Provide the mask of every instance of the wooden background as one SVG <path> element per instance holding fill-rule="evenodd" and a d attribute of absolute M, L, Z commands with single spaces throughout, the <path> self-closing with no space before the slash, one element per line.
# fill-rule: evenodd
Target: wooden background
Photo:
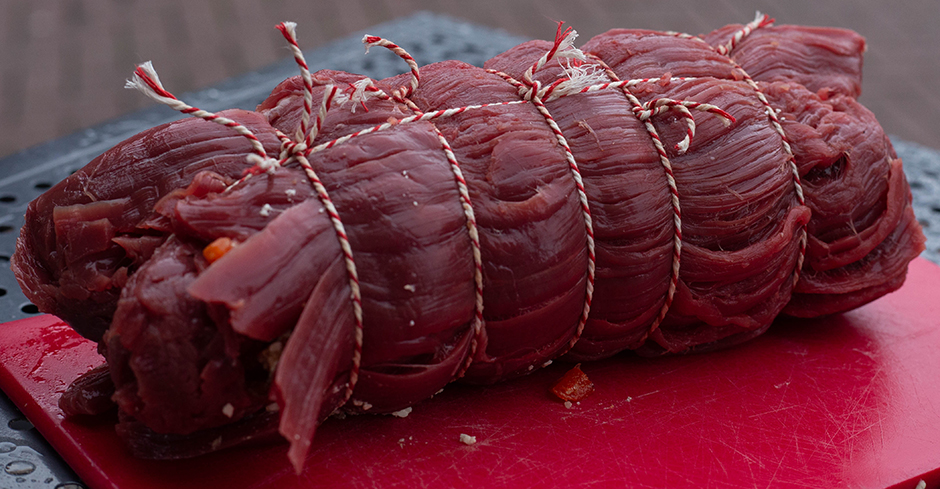
<path fill-rule="evenodd" d="M 872 0 L 645 0 L 447 0 L 436 2 L 425 0 L 253 0 L 0 0 L 0 157 L 82 129 L 149 105 L 147 98 L 121 87 L 137 63 L 152 59 L 168 89 L 179 94 L 213 85 L 226 78 L 254 70 L 290 56 L 273 25 L 285 19 L 299 23 L 299 38 L 304 49 L 312 49 L 380 23 L 421 10 L 443 13 L 474 23 L 495 27 L 528 38 L 552 38 L 556 19 L 571 23 L 581 33 L 581 41 L 613 27 L 631 27 L 704 33 L 725 24 L 750 22 L 757 10 L 773 15 L 778 22 L 846 27 L 862 33 L 868 40 L 862 102 L 874 111 L 890 135 L 940 150 L 940 28 L 940 3 L 936 0 L 899 0 L 891 2 Z"/>

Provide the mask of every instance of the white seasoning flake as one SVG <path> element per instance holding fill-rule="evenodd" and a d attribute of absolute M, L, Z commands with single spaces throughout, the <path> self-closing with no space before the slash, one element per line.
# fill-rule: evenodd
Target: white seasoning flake
<path fill-rule="evenodd" d="M 403 418 L 407 417 L 412 411 L 414 409 L 411 407 L 407 407 L 403 409 L 392 413 L 391 414 L 396 417 Z"/>
<path fill-rule="evenodd" d="M 407 178 L 408 177 L 408 173 L 407 170 L 404 170 L 401 172 L 403 176 Z"/>
<path fill-rule="evenodd" d="M 269 404 L 265 408 L 267 412 L 279 412 L 279 405 L 275 402 L 273 402 Z"/>
<path fill-rule="evenodd" d="M 477 441 L 476 437 L 461 433 L 460 436 L 460 442 L 466 445 L 472 445 L 476 443 Z"/>
<path fill-rule="evenodd" d="M 222 408 L 222 412 L 226 417 L 231 418 L 234 414 L 234 406 L 230 403 L 226 403 Z"/>
<path fill-rule="evenodd" d="M 411 284 L 406 284 L 403 288 L 408 291 L 413 293 L 414 291 L 415 293 L 416 289 L 415 285 Z"/>
<path fill-rule="evenodd" d="M 222 443 L 222 438 L 218 437 L 211 442 L 211 446 L 212 450 L 217 450 L 221 447 Z"/>
<path fill-rule="evenodd" d="M 289 197 L 294 197 L 296 194 L 296 190 L 292 188 L 285 190 L 285 194 Z"/>
<path fill-rule="evenodd" d="M 549 360 L 542 364 L 542 368 L 548 367 L 549 366 L 553 363 L 552 360 Z"/>
<path fill-rule="evenodd" d="M 415 324 L 416 324 L 414 320 L 410 320 L 409 322 L 409 326 L 415 326 Z"/>
<path fill-rule="evenodd" d="M 419 205 L 417 201 L 413 201 L 413 204 L 414 206 L 418 206 Z"/>
<path fill-rule="evenodd" d="M 264 217 L 268 217 L 273 210 L 273 207 L 269 204 L 265 203 L 267 204 L 264 204 L 259 212 L 260 215 Z"/>
<path fill-rule="evenodd" d="M 371 409 L 373 406 L 369 403 L 361 400 L 355 399 L 351 401 L 354 406 L 360 407 L 363 411 L 367 411 Z"/>
<path fill-rule="evenodd" d="M 564 403 L 564 407 L 567 409 L 571 409 L 572 407 L 573 406 L 571 401 L 565 401 Z"/>

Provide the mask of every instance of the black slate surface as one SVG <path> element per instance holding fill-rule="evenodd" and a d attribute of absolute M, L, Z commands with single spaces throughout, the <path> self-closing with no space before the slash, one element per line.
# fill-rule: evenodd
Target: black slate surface
<path fill-rule="evenodd" d="M 33 148 L 0 160 L 0 323 L 29 316 L 37 313 L 19 289 L 9 269 L 9 261 L 27 204 L 45 190 L 107 149 L 130 136 L 155 125 L 183 117 L 165 106 L 156 106 Z M 423 13 L 374 27 L 367 33 L 387 37 L 407 49 L 421 65 L 448 59 L 458 59 L 477 65 L 524 40 L 506 33 L 436 15 Z M 0 468 L 0 489 L 22 489 L 43 488 L 76 489 L 81 487 L 75 476 L 5 397 L 0 392 Z M 892 137 L 894 144 L 905 165 L 905 170 L 912 187 L 915 212 L 928 238 L 926 258 L 940 264 L 940 152 Z M 229 80 L 215 87 L 179 97 L 187 103 L 213 112 L 234 107 L 252 109 L 266 97 L 278 82 L 298 73 L 292 58 L 271 67 Z M 364 74 L 379 79 L 405 72 L 407 68 L 400 59 L 383 49 L 374 49 L 366 56 L 358 34 L 304 54 L 311 69 L 329 68 Z M 29 467 L 15 462 L 27 462 L 35 467 L 25 474 L 15 468 Z M 115 90 L 120 90 L 124 80 L 115 80 Z"/>

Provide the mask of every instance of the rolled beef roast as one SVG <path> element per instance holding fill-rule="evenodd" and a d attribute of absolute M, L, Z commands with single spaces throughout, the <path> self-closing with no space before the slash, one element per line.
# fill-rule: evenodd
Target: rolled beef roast
<path fill-rule="evenodd" d="M 231 110 L 219 113 L 250 131 L 257 143 L 226 126 L 195 118 L 154 127 L 115 146 L 32 202 L 11 264 L 29 299 L 97 343 L 108 364 L 77 380 L 61 400 L 68 414 L 96 414 L 118 405 L 118 432 L 139 456 L 162 458 L 189 456 L 278 432 L 290 441 L 292 463 L 301 467 L 318 423 L 335 411 L 394 412 L 430 396 L 455 379 L 484 384 L 522 375 L 556 357 L 593 361 L 630 349 L 653 355 L 727 346 L 758 335 L 780 314 L 811 317 L 851 310 L 901 286 L 909 263 L 924 248 L 901 163 L 873 115 L 858 103 L 864 40 L 852 31 L 771 24 L 765 17 L 746 26 L 730 25 L 701 38 L 646 30 L 613 30 L 589 40 L 580 51 L 570 47 L 571 36 L 522 44 L 488 61 L 483 69 L 452 60 L 423 67 L 415 87 L 409 74 L 376 82 L 359 75 L 326 70 L 313 74 L 313 105 L 341 90 L 348 95 L 325 113 L 314 139 L 302 147 L 289 138 L 315 123 L 305 123 L 305 82 L 298 76 L 280 83 L 256 111 Z M 258 148 L 282 161 L 258 170 Z"/>

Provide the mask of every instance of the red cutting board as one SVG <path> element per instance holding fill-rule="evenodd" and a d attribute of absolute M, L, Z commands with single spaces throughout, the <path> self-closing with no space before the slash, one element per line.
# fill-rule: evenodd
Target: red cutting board
<path fill-rule="evenodd" d="M 45 316 L 0 325 L 0 386 L 90 487 L 127 489 L 162 488 L 465 487 L 715 487 L 914 488 L 920 478 L 937 488 L 940 476 L 940 268 L 920 258 L 912 264 L 904 289 L 851 313 L 818 320 L 780 320 L 763 336 L 742 346 L 713 353 L 650 359 L 627 355 L 582 366 L 597 388 L 590 397 L 569 409 L 548 395 L 549 386 L 570 367 L 559 362 L 524 379 L 489 387 L 452 386 L 434 398 L 417 405 L 408 417 L 364 416 L 328 421 L 319 431 L 304 474 L 296 476 L 286 461 L 284 444 L 235 449 L 187 461 L 159 462 L 130 459 L 107 424 L 81 425 L 63 419 L 55 400 L 74 377 L 101 361 L 94 348 L 53 317 Z M 477 437 L 474 445 L 460 443 L 461 433 Z"/>

